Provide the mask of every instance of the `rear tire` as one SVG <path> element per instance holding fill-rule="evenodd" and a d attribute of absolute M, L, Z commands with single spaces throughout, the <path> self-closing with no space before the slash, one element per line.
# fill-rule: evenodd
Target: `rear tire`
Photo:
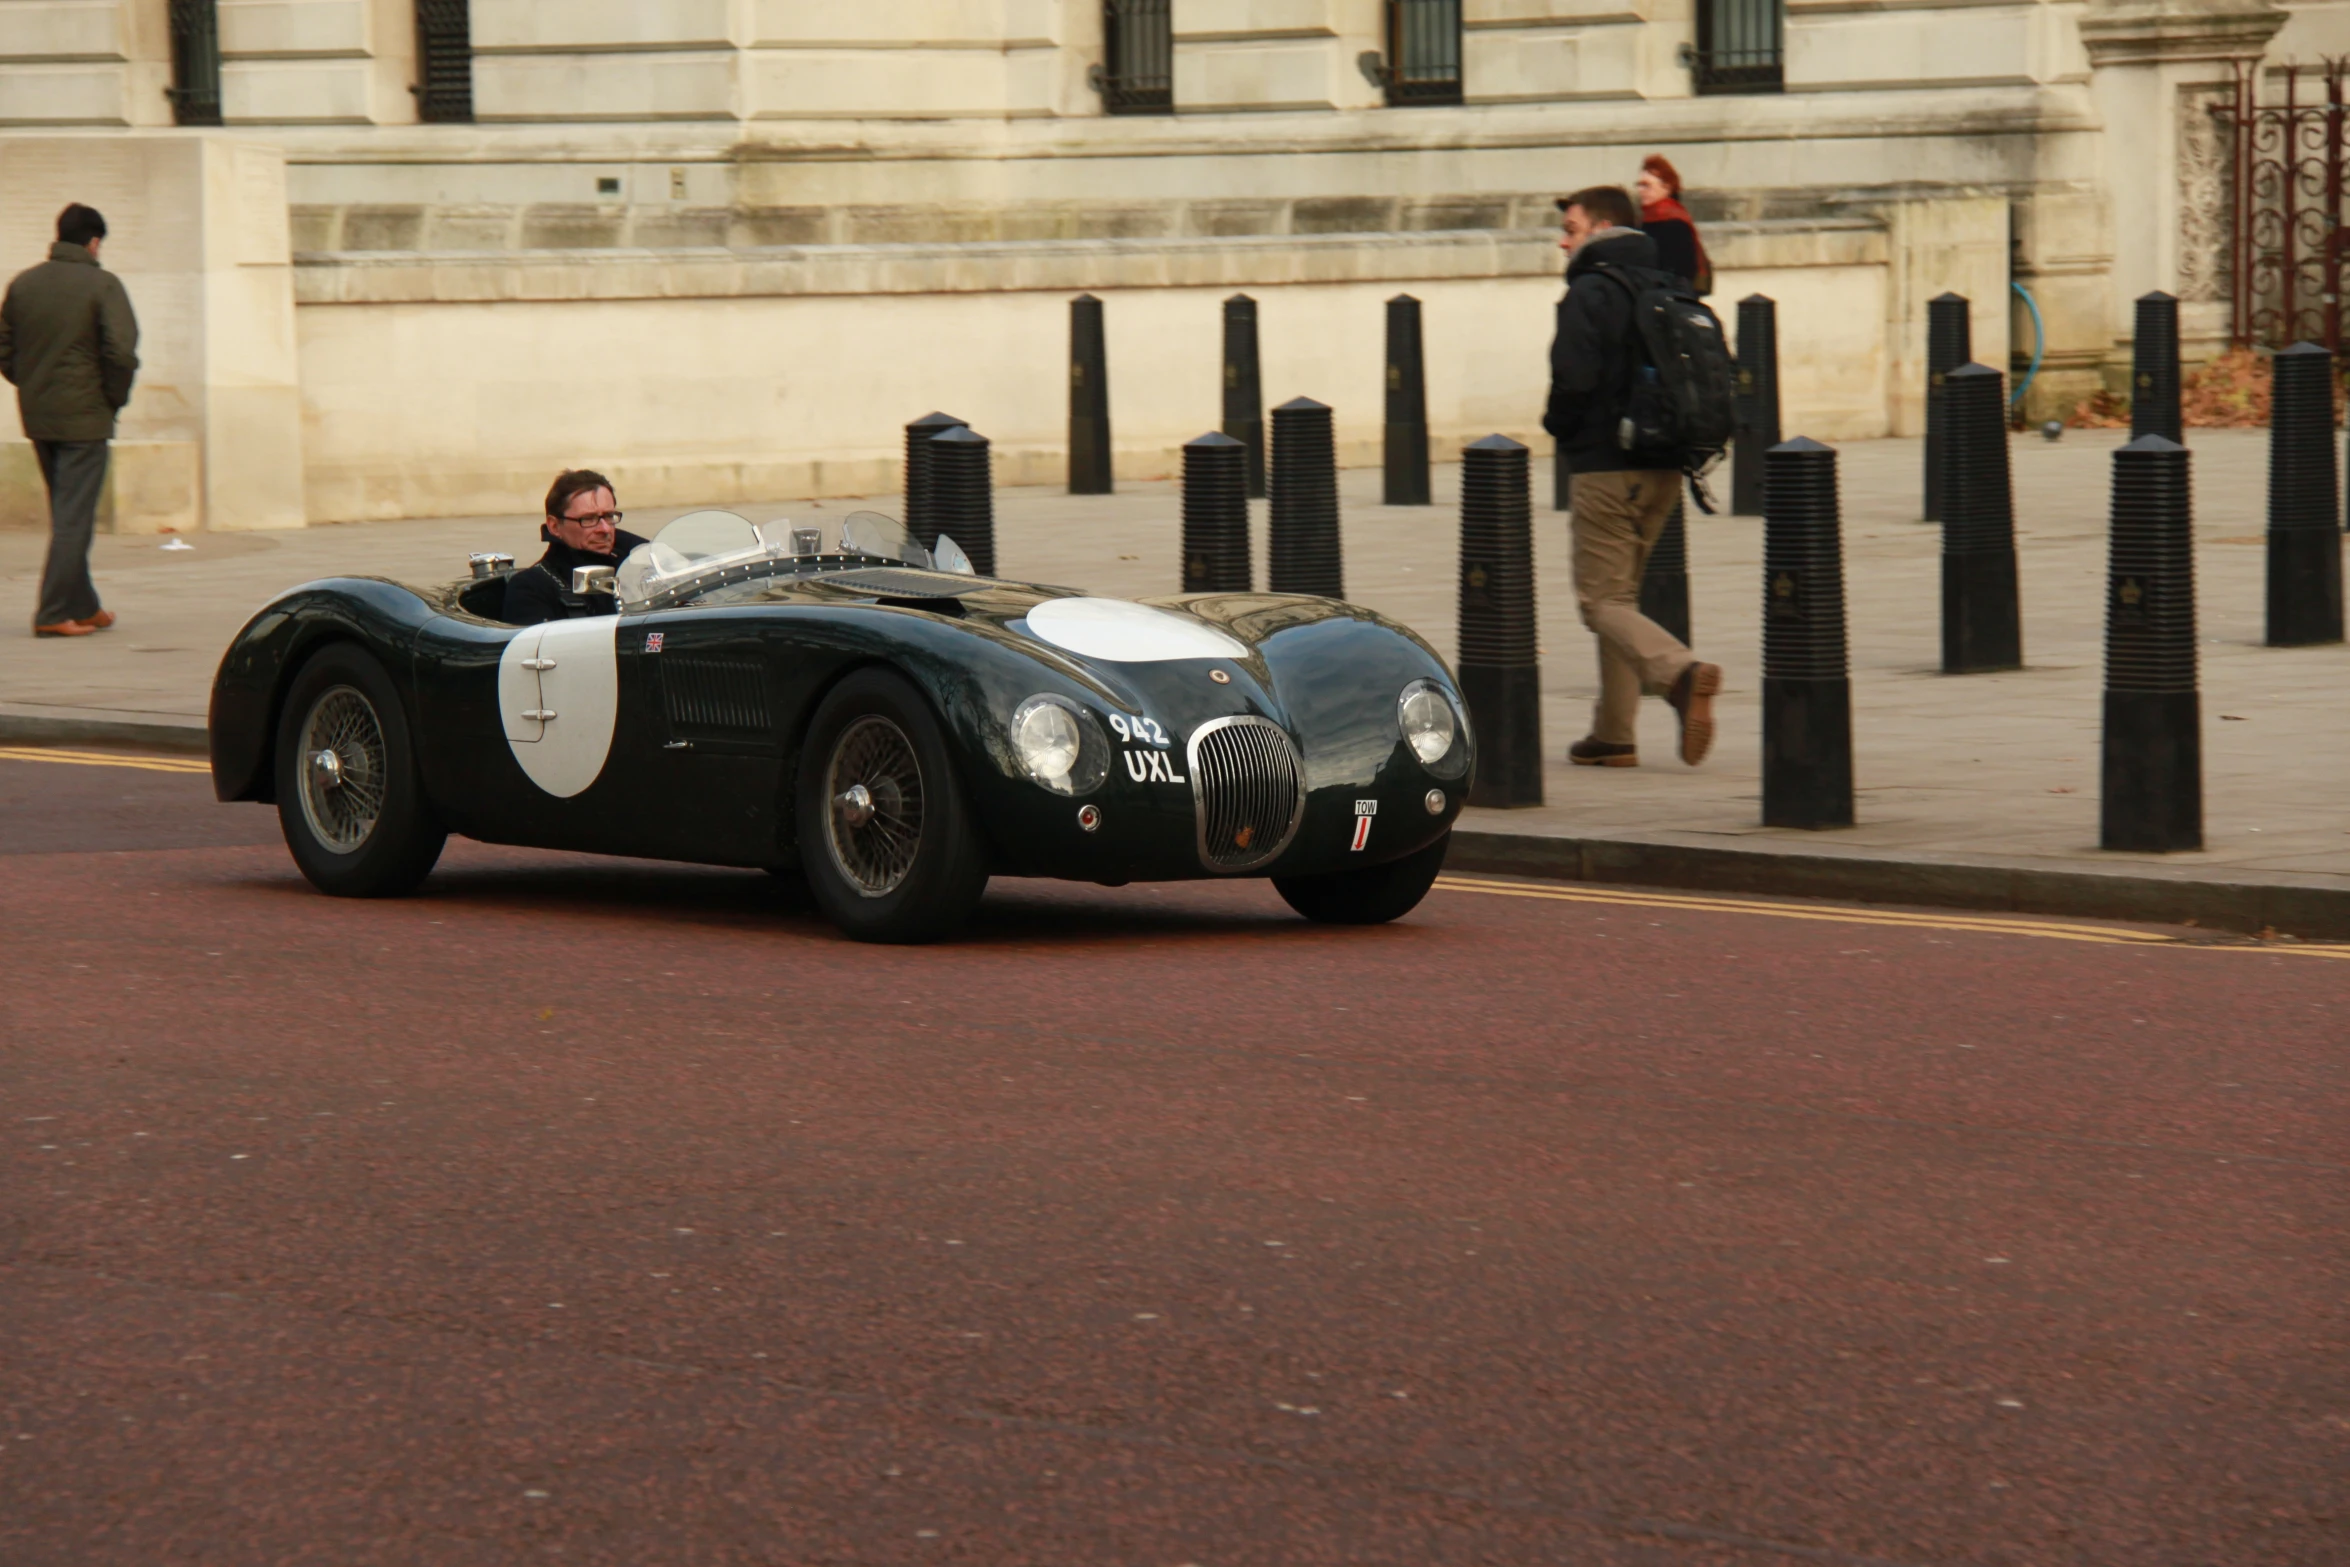
<path fill-rule="evenodd" d="M 287 692 L 279 723 L 274 763 L 276 796 L 283 834 L 298 868 L 319 891 L 341 897 L 385 897 L 409 894 L 430 874 L 448 834 L 424 796 L 406 715 L 393 682 L 373 656 L 350 644 L 333 644 L 317 653 L 299 670 Z"/>
<path fill-rule="evenodd" d="M 1358 925 L 1388 923 L 1410 912 L 1425 897 L 1441 869 L 1449 846 L 1449 832 L 1424 849 L 1390 863 L 1316 876 L 1272 878 L 1276 889 L 1296 912 L 1315 922 Z"/>
<path fill-rule="evenodd" d="M 802 749 L 795 811 L 800 855 L 812 896 L 821 910 L 846 936 L 867 942 L 914 943 L 936 940 L 961 926 L 976 906 L 988 881 L 987 858 L 943 733 L 922 694 L 905 678 L 884 668 L 857 670 L 838 684 L 819 706 Z"/>

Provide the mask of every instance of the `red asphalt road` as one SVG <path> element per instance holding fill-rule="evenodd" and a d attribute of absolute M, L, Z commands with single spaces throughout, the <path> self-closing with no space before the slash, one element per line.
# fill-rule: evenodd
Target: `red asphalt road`
<path fill-rule="evenodd" d="M 969 940 L 917 951 L 846 944 L 768 877 L 454 845 L 422 897 L 378 905 L 322 900 L 299 881 L 262 808 L 211 806 L 202 778 L 16 762 L 0 778 L 0 1563 L 65 1564 L 960 1563 L 2321 1564 L 2349 1562 L 2348 963 L 2261 950 L 2103 945 L 1973 931 L 1439 891 L 1407 922 L 1364 932 L 1307 927 L 1259 884 L 1114 889 L 999 883 Z"/>

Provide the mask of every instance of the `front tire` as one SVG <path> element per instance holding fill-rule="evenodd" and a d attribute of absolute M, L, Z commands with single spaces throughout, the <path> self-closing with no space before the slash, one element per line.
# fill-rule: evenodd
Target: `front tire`
<path fill-rule="evenodd" d="M 1316 876 L 1272 877 L 1276 890 L 1296 912 L 1318 923 L 1367 925 L 1391 922 L 1409 912 L 1423 899 L 1441 870 L 1449 845 L 1449 832 L 1424 849 L 1386 864 Z"/>
<path fill-rule="evenodd" d="M 852 939 L 891 943 L 928 942 L 950 933 L 968 919 L 989 880 L 986 856 L 943 733 L 920 691 L 891 670 L 873 668 L 852 673 L 819 706 L 803 748 L 795 813 L 801 858 L 812 895 L 825 916 Z"/>
<path fill-rule="evenodd" d="M 335 643 L 305 663 L 288 690 L 279 722 L 274 767 L 280 825 L 297 867 L 317 890 L 337 897 L 385 897 L 409 894 L 430 873 L 448 835 L 424 796 L 409 728 L 396 688 L 377 660 L 356 646 Z"/>

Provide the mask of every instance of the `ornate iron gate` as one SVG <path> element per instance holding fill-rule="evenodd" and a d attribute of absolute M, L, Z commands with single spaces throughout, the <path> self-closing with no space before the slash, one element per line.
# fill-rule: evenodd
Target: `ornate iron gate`
<path fill-rule="evenodd" d="M 2317 65 L 2290 65 L 2268 72 L 2257 62 L 2238 62 L 2231 92 L 2210 110 L 2229 149 L 2227 251 L 2222 263 L 2229 282 L 2232 339 L 2238 344 L 2280 347 L 2307 339 L 2340 350 L 2343 249 L 2350 236 L 2343 222 L 2345 171 L 2345 85 L 2350 59 L 2332 59 Z"/>

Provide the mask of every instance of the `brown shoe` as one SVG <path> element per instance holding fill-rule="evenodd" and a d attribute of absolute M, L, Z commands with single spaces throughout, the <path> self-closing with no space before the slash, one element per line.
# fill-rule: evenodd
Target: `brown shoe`
<path fill-rule="evenodd" d="M 1686 668 L 1668 693 L 1667 699 L 1681 717 L 1680 757 L 1691 767 L 1700 764 L 1708 753 L 1714 737 L 1712 699 L 1721 687 L 1722 673 L 1720 666 L 1697 661 Z"/>
<path fill-rule="evenodd" d="M 90 635 L 98 628 L 87 622 L 70 620 L 49 625 L 37 625 L 33 628 L 35 637 L 75 637 Z"/>
<path fill-rule="evenodd" d="M 111 628 L 116 622 L 116 616 L 113 611 L 102 608 L 81 622 L 93 631 L 101 631 Z"/>
<path fill-rule="evenodd" d="M 1587 737 L 1576 742 L 1569 748 L 1568 759 L 1572 764 L 1580 766 L 1622 767 L 1637 767 L 1638 761 L 1636 746 L 1612 744 Z"/>

